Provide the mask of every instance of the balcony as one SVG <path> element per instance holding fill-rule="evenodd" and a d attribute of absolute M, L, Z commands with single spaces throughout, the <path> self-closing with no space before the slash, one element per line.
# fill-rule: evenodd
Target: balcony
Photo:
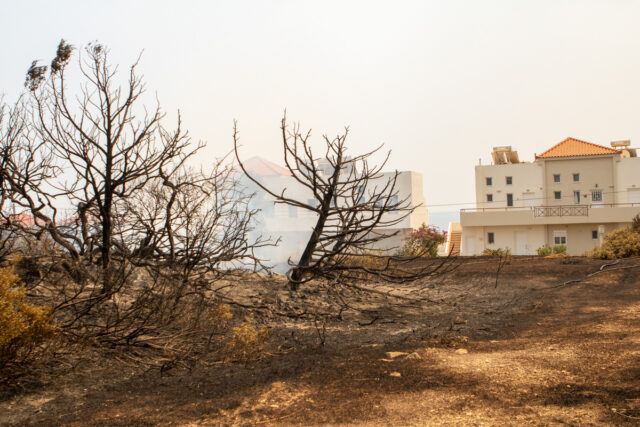
<path fill-rule="evenodd" d="M 570 224 L 589 223 L 599 224 L 612 223 L 629 223 L 635 215 L 640 213 L 640 203 L 623 203 L 619 204 L 566 205 L 546 206 L 528 206 L 510 207 L 461 209 L 460 218 L 462 226 L 485 226 L 518 225 Z"/>
<path fill-rule="evenodd" d="M 533 207 L 533 213 L 534 217 L 546 217 L 569 216 L 589 216 L 589 205 L 565 205 L 563 206 L 537 206 Z"/>

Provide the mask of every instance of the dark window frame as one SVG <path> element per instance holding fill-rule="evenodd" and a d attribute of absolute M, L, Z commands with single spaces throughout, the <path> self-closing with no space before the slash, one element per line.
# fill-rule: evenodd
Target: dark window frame
<path fill-rule="evenodd" d="M 553 235 L 554 245 L 564 245 L 566 246 L 568 239 L 567 232 L 563 230 L 556 230 L 558 231 L 554 231 Z"/>
<path fill-rule="evenodd" d="M 592 202 L 603 202 L 603 191 L 601 190 L 592 190 L 591 193 L 591 198 Z"/>
<path fill-rule="evenodd" d="M 573 192 L 574 196 L 574 204 L 580 204 L 581 202 L 582 197 L 581 196 L 581 192 L 579 191 L 575 191 Z"/>
<path fill-rule="evenodd" d="M 495 237 L 494 232 L 488 232 L 487 235 L 488 244 L 494 244 L 495 242 Z"/>

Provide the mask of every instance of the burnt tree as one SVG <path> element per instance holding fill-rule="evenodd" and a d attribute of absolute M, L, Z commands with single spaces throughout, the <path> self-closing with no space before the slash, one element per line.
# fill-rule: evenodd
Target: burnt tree
<path fill-rule="evenodd" d="M 34 62 L 28 72 L 26 84 L 30 93 L 33 132 L 41 149 L 52 153 L 49 168 L 58 179 L 47 186 L 39 185 L 37 191 L 53 217 L 41 219 L 44 223 L 59 224 L 61 219 L 67 223 L 74 220 L 78 225 L 77 233 L 69 233 L 59 242 L 75 256 L 98 254 L 100 265 L 105 272 L 109 270 L 115 241 L 115 213 L 117 206 L 141 191 L 149 181 L 159 177 L 164 168 L 174 169 L 197 151 L 199 146 L 193 148 L 187 134 L 182 130 L 179 116 L 175 130 L 167 130 L 162 124 L 165 115 L 157 104 L 150 112 L 140 104 L 145 90 L 144 84 L 136 71 L 138 60 L 130 68 L 125 86 L 119 86 L 117 69 L 108 62 L 108 52 L 102 45 L 93 44 L 84 49 L 84 56 L 79 59 L 80 69 L 83 85 L 80 95 L 68 94 L 67 83 L 67 67 L 74 48 L 61 40 L 56 55 L 49 68 Z M 63 197 L 73 205 L 73 214 L 63 218 L 56 218 L 58 207 L 49 201 Z M 108 273 L 105 277 L 105 289 L 109 287 Z"/>
<path fill-rule="evenodd" d="M 382 171 L 386 164 L 390 153 L 377 165 L 369 164 L 371 157 L 380 150 L 382 146 L 361 155 L 349 156 L 346 143 L 349 129 L 334 138 L 323 136 L 324 153 L 320 159 L 314 155 L 310 141 L 311 131 L 302 132 L 297 124 L 290 129 L 285 116 L 281 122 L 281 133 L 284 155 L 284 162 L 294 181 L 305 187 L 312 198 L 303 200 L 289 195 L 286 188 L 280 191 L 269 188 L 245 169 L 239 154 L 239 134 L 236 123 L 234 127 L 234 143 L 236 156 L 240 166 L 247 177 L 279 203 L 310 211 L 315 215 L 315 224 L 304 249 L 296 261 L 288 261 L 291 267 L 287 275 L 291 289 L 296 290 L 300 284 L 318 278 L 341 281 L 354 279 L 366 274 L 375 276 L 385 281 L 404 282 L 434 274 L 442 269 L 444 262 L 424 268 L 411 266 L 411 259 L 394 256 L 392 250 L 376 250 L 382 242 L 398 234 L 400 230 L 394 228 L 416 209 L 408 198 L 400 199 L 398 189 L 398 171 L 384 175 Z"/>
<path fill-rule="evenodd" d="M 25 93 L 14 107 L 0 107 L 0 230 L 4 239 L 9 231 L 24 239 L 23 253 L 37 261 L 42 278 L 29 291 L 49 305 L 58 325 L 67 335 L 115 344 L 154 343 L 200 343 L 195 332 L 208 327 L 207 319 L 216 303 L 215 282 L 225 275 L 240 274 L 249 267 L 261 268 L 260 260 L 254 255 L 254 249 L 271 243 L 252 233 L 253 210 L 249 208 L 250 195 L 242 193 L 236 183 L 237 173 L 222 158 L 211 161 L 212 171 L 193 171 L 185 163 L 205 144 L 192 142 L 177 117 L 176 129 L 170 130 L 163 125 L 165 115 L 157 104 L 150 110 L 145 107 L 145 87 L 134 63 L 123 78 L 108 60 L 108 51 L 100 44 L 90 44 L 79 58 L 79 70 L 69 66 L 74 49 L 62 40 L 51 64 L 43 67 L 34 61 L 27 74 Z M 68 90 L 69 74 L 83 81 L 80 92 Z"/>

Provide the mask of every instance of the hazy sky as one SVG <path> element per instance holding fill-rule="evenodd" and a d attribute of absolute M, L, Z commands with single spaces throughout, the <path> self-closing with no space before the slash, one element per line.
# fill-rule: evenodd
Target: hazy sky
<path fill-rule="evenodd" d="M 631 138 L 633 146 L 640 146 L 640 1 L 421 1 L 224 1 L 4 1 L 0 17 L 0 90 L 13 100 L 22 87 L 25 71 L 35 57 L 49 63 L 61 37 L 78 47 L 96 39 L 110 48 L 112 61 L 128 66 L 144 48 L 141 70 L 150 90 L 157 93 L 164 109 L 172 113 L 179 109 L 193 138 L 208 141 L 208 148 L 199 158 L 203 163 L 230 150 L 233 118 L 239 119 L 244 157 L 259 155 L 281 164 L 279 121 L 285 107 L 289 117 L 312 129 L 315 136 L 337 134 L 347 124 L 351 129 L 351 152 L 356 154 L 384 142 L 392 152 L 390 167 L 423 173 L 427 205 L 474 202 L 474 167 L 480 158 L 487 164 L 492 145 L 512 145 L 525 161 L 568 136 L 606 145 L 612 140 Z"/>

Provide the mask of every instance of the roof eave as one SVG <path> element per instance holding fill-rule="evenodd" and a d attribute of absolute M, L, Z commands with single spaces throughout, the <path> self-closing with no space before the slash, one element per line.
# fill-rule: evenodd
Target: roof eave
<path fill-rule="evenodd" d="M 566 156 L 535 156 L 536 160 L 542 159 L 543 160 L 548 160 L 571 159 L 581 159 L 594 157 L 598 157 L 619 156 L 620 152 L 615 153 L 611 153 L 593 154 L 580 155 Z"/>

